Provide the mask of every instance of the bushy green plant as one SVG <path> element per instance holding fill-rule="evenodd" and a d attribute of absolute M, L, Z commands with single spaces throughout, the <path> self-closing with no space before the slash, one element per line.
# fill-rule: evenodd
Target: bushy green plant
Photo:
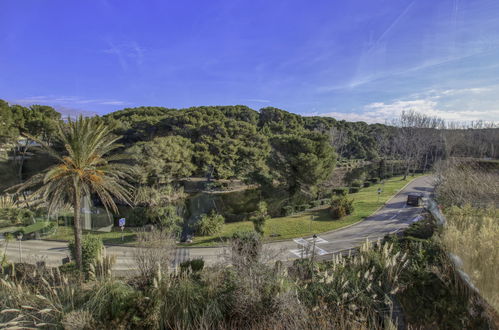
<path fill-rule="evenodd" d="M 59 271 L 64 274 L 74 274 L 78 271 L 77 268 L 76 263 L 73 261 L 62 265 L 58 267 Z"/>
<path fill-rule="evenodd" d="M 262 201 L 258 203 L 257 210 L 253 216 L 249 219 L 253 222 L 255 231 L 262 235 L 264 234 L 264 227 L 265 223 L 270 217 L 268 213 L 267 204 L 265 201 Z"/>
<path fill-rule="evenodd" d="M 135 306 L 137 298 L 140 293 L 122 282 L 114 280 L 108 280 L 103 282 L 94 282 L 95 285 L 86 298 L 85 309 L 89 310 L 96 319 L 107 321 L 123 318 L 127 312 Z"/>
<path fill-rule="evenodd" d="M 339 197 L 335 197 L 331 200 L 330 209 L 331 215 L 334 219 L 338 219 L 352 213 L 354 209 L 353 203 L 353 199 L 349 199 L 348 197 L 344 196 L 337 196 Z"/>
<path fill-rule="evenodd" d="M 233 264 L 238 265 L 245 265 L 250 264 L 258 260 L 259 255 L 262 247 L 261 236 L 257 232 L 253 231 L 238 231 L 233 234 L 231 243 L 232 247 Z"/>
<path fill-rule="evenodd" d="M 361 180 L 355 180 L 351 183 L 351 187 L 358 187 L 358 188 L 362 187 L 363 183 L 363 181 Z"/>
<path fill-rule="evenodd" d="M 174 235 L 178 235 L 180 233 L 183 220 L 177 213 L 175 205 L 169 205 L 167 206 L 151 206 L 146 209 L 145 214 L 148 219 L 154 224 L 159 227 L 159 229 L 168 231 Z"/>
<path fill-rule="evenodd" d="M 307 210 L 309 208 L 309 204 L 301 204 L 296 206 L 297 211 L 301 212 Z"/>
<path fill-rule="evenodd" d="M 295 207 L 292 205 L 287 205 L 282 207 L 282 214 L 283 216 L 287 216 L 291 215 L 295 213 Z"/>
<path fill-rule="evenodd" d="M 33 224 L 34 220 L 35 213 L 28 209 L 22 208 L 4 208 L 0 210 L 0 220 L 9 220 L 13 224 L 19 224 L 28 225 Z"/>
<path fill-rule="evenodd" d="M 341 187 L 333 189 L 333 195 L 347 195 L 349 190 L 349 188 L 347 187 Z"/>
<path fill-rule="evenodd" d="M 359 192 L 360 190 L 360 188 L 358 187 L 351 187 L 350 186 L 349 191 L 350 194 Z"/>
<path fill-rule="evenodd" d="M 366 188 L 371 186 L 371 182 L 367 181 L 363 183 L 363 187 L 365 187 Z"/>
<path fill-rule="evenodd" d="M 204 261 L 201 257 L 196 259 L 188 260 L 181 263 L 180 262 L 180 267 L 182 271 L 190 271 L 194 273 L 202 271 L 204 267 Z"/>
<path fill-rule="evenodd" d="M 127 221 L 127 226 L 132 227 L 140 227 L 145 225 L 149 222 L 149 218 L 147 214 L 146 213 L 146 208 L 144 207 L 133 207 L 129 212 L 126 217 Z"/>
<path fill-rule="evenodd" d="M 100 257 L 104 248 L 103 244 L 102 239 L 96 236 L 90 235 L 85 235 L 82 240 L 82 264 L 84 273 L 88 273 L 90 269 L 90 264 L 95 263 L 96 259 Z M 75 247 L 74 240 L 71 240 L 68 245 L 71 255 L 71 256 L 74 261 L 76 252 Z"/>
<path fill-rule="evenodd" d="M 196 233 L 202 236 L 206 236 L 215 235 L 222 231 L 225 220 L 222 215 L 218 214 L 214 211 L 213 211 L 208 214 L 202 214 L 197 222 L 195 227 L 196 229 Z"/>
<path fill-rule="evenodd" d="M 322 200 L 315 200 L 311 202 L 311 207 L 313 208 L 318 207 L 322 205 Z"/>

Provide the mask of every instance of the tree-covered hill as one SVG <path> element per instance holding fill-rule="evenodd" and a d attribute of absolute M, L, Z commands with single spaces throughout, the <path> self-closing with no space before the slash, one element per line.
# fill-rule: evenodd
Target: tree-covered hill
<path fill-rule="evenodd" d="M 326 180 L 333 170 L 337 160 L 361 159 L 365 161 L 382 160 L 397 160 L 402 162 L 407 170 L 419 168 L 428 168 L 435 160 L 449 156 L 485 157 L 498 158 L 498 129 L 479 126 L 446 129 L 442 121 L 412 113 L 404 115 L 403 120 L 390 125 L 349 122 L 328 117 L 298 115 L 272 107 L 263 108 L 257 111 L 243 105 L 229 106 L 203 106 L 180 109 L 160 107 L 147 107 L 127 108 L 104 115 L 101 119 L 113 127 L 113 132 L 121 137 L 122 148 L 140 169 L 139 183 L 150 185 L 160 185 L 191 176 L 200 176 L 217 179 L 237 179 L 252 183 L 267 184 L 282 184 L 290 191 L 306 190 Z M 0 142 L 4 160 L 1 166 L 11 168 L 2 172 L 9 177 L 16 173 L 14 181 L 23 181 L 32 174 L 27 171 L 30 159 L 37 152 L 30 137 L 50 143 L 57 122 L 61 120 L 60 114 L 50 106 L 33 105 L 29 107 L 9 104 L 0 100 Z"/>

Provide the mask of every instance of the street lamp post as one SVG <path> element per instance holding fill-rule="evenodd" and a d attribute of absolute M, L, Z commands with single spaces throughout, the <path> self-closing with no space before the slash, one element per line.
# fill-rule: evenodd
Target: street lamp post
<path fill-rule="evenodd" d="M 313 236 L 313 243 L 312 254 L 312 258 L 311 259 L 313 264 L 315 257 L 315 250 L 316 240 L 318 236 L 315 233 Z"/>
<path fill-rule="evenodd" d="M 17 237 L 19 244 L 19 249 L 20 259 L 20 263 L 22 263 L 22 249 L 21 242 L 23 237 L 23 233 L 21 232 L 20 231 L 17 235 Z"/>

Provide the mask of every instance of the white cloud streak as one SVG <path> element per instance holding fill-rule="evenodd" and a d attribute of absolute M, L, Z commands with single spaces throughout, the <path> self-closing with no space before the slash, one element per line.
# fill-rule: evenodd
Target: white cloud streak
<path fill-rule="evenodd" d="M 87 104 L 92 105 L 125 105 L 130 103 L 118 100 L 110 99 L 88 99 L 75 96 L 34 96 L 20 99 L 15 99 L 13 103 L 26 104 L 48 104 L 81 105 Z"/>
<path fill-rule="evenodd" d="M 494 91 L 491 87 L 451 89 L 441 91 L 435 90 L 431 90 L 421 93 L 413 94 L 411 98 L 406 100 L 395 100 L 388 102 L 373 102 L 364 106 L 360 111 L 353 113 L 345 113 L 336 111 L 320 114 L 323 116 L 327 116 L 350 121 L 364 121 L 370 123 L 384 123 L 398 116 L 404 111 L 415 111 L 429 116 L 441 118 L 448 121 L 473 121 L 482 120 L 495 122 L 499 122 L 499 106 L 490 105 L 490 108 L 476 107 L 471 107 L 463 109 L 444 107 L 439 103 L 443 97 L 452 97 L 463 96 L 469 99 Z"/>
<path fill-rule="evenodd" d="M 249 102 L 264 103 L 269 103 L 272 101 L 265 99 L 245 99 L 245 101 Z"/>

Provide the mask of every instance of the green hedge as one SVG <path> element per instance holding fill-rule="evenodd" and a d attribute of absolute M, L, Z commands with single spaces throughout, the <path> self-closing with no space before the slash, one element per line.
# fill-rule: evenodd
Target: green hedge
<path fill-rule="evenodd" d="M 333 194 L 336 195 L 347 195 L 349 191 L 349 188 L 347 187 L 341 187 L 333 189 Z"/>
<path fill-rule="evenodd" d="M 361 180 L 356 180 L 351 183 L 351 187 L 358 187 L 358 188 L 362 187 L 363 183 Z"/>
<path fill-rule="evenodd" d="M 297 205 L 296 207 L 296 211 L 301 212 L 306 210 L 310 207 L 309 204 L 300 204 L 302 205 Z"/>
<path fill-rule="evenodd" d="M 287 216 L 291 215 L 295 213 L 295 207 L 292 205 L 288 205 L 283 207 L 282 208 L 282 214 L 283 216 Z"/>
<path fill-rule="evenodd" d="M 349 189 L 349 193 L 356 193 L 360 191 L 360 188 L 358 187 L 350 187 Z"/>

